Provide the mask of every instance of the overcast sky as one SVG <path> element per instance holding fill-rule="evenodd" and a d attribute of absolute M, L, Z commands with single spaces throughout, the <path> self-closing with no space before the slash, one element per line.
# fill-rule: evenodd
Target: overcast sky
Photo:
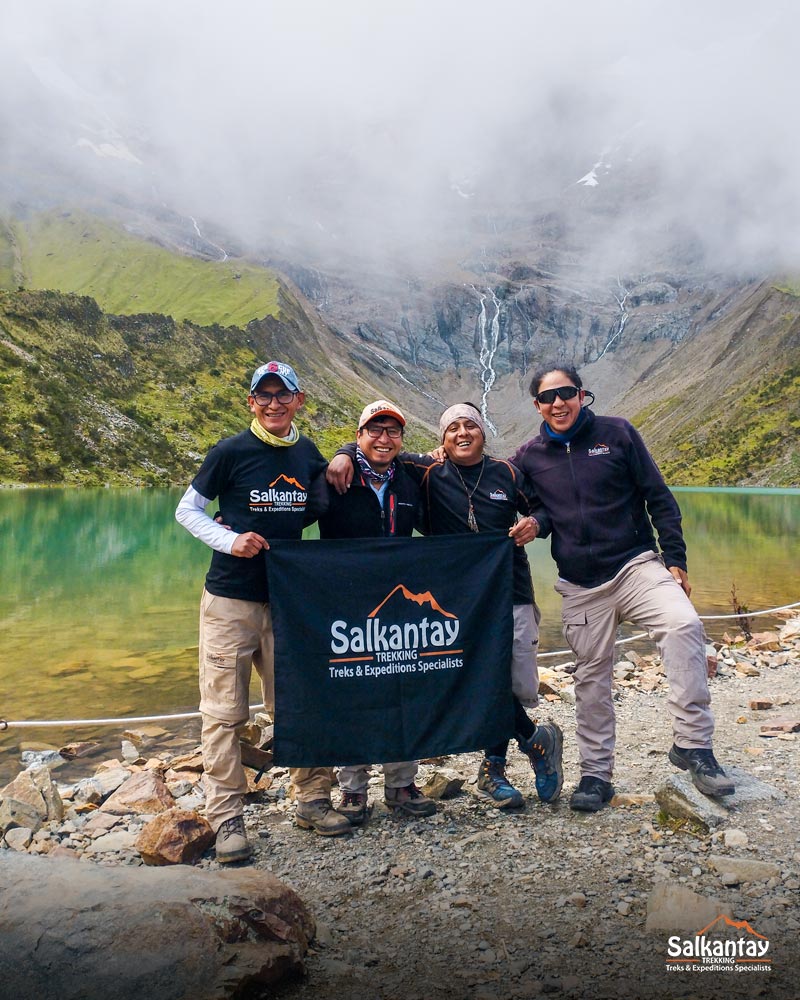
<path fill-rule="evenodd" d="M 12 189 L 20 151 L 64 170 L 65 176 L 108 176 L 114 184 L 152 193 L 180 211 L 225 226 L 244 241 L 263 245 L 267 234 L 373 251 L 394 241 L 425 246 L 478 212 L 506 214 L 577 191 L 594 198 L 636 164 L 639 187 L 620 193 L 608 227 L 621 242 L 634 224 L 660 230 L 690 225 L 704 241 L 712 264 L 750 269 L 800 265 L 800 143 L 797 126 L 799 4 L 742 0 L 573 0 L 561 3 L 517 0 L 337 0 L 71 0 L 4 0 L 0 14 L 0 118 L 4 193 Z M 638 199 L 650 185 L 657 197 L 647 210 Z"/>

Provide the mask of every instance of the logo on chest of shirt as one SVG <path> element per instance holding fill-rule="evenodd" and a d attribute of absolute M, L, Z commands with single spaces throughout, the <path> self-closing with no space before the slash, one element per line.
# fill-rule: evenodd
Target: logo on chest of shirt
<path fill-rule="evenodd" d="M 606 455 L 610 454 L 610 447 L 603 443 L 599 443 L 591 448 L 589 448 L 587 454 L 590 456 Z"/>
<path fill-rule="evenodd" d="M 306 506 L 308 494 L 306 488 L 295 478 L 281 474 L 271 482 L 266 490 L 254 489 L 250 491 L 249 502 L 250 512 L 255 513 L 294 512 L 303 510 Z"/>
<path fill-rule="evenodd" d="M 509 499 L 505 491 L 502 488 L 491 491 L 489 495 L 490 500 L 506 501 Z"/>

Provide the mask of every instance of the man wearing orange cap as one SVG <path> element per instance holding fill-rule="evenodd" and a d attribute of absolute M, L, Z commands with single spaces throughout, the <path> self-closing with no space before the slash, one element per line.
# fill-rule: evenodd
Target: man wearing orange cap
<path fill-rule="evenodd" d="M 322 539 L 411 536 L 420 495 L 419 487 L 396 459 L 402 447 L 406 420 L 399 408 L 389 401 L 380 399 L 368 404 L 364 409 L 359 420 L 354 458 L 355 475 L 349 489 L 342 494 L 330 488 L 328 510 L 319 520 L 320 534 Z M 432 815 L 436 810 L 435 803 L 423 795 L 415 784 L 418 767 L 417 761 L 383 763 L 385 790 L 385 803 L 390 809 L 415 817 Z M 368 812 L 368 764 L 340 767 L 339 780 L 342 796 L 336 812 L 345 814 L 353 826 L 364 823 Z"/>

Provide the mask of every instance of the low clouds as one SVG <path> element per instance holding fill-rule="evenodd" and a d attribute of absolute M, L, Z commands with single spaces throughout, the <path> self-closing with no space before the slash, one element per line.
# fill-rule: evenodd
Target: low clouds
<path fill-rule="evenodd" d="M 246 245 L 303 247 L 341 256 L 453 256 L 475 233 L 476 219 L 534 221 L 557 198 L 596 216 L 589 235 L 574 234 L 578 253 L 601 250 L 607 266 L 622 263 L 665 234 L 691 232 L 699 239 L 711 267 L 751 270 L 797 267 L 800 256 L 799 140 L 793 125 L 799 74 L 791 47 L 800 26 L 800 14 L 791 3 L 579 1 L 566 4 L 477 0 L 380 4 L 364 0 L 213 3 L 209 0 L 49 2 L 5 3 L 0 46 L 0 124 L 4 133 L 1 190 L 8 201 L 37 174 L 66 177 L 68 187 L 83 176 L 224 226 Z M 574 186 L 597 163 L 597 188 Z"/>

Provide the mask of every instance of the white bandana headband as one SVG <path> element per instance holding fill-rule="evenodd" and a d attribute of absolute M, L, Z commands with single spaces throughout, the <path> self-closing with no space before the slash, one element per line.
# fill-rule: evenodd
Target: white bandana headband
<path fill-rule="evenodd" d="M 442 442 L 444 439 L 445 433 L 450 424 L 457 420 L 464 418 L 473 421 L 480 429 L 485 441 L 486 438 L 486 430 L 485 423 L 479 410 L 471 404 L 467 403 L 459 403 L 451 406 L 441 415 L 439 422 L 439 429 Z"/>

